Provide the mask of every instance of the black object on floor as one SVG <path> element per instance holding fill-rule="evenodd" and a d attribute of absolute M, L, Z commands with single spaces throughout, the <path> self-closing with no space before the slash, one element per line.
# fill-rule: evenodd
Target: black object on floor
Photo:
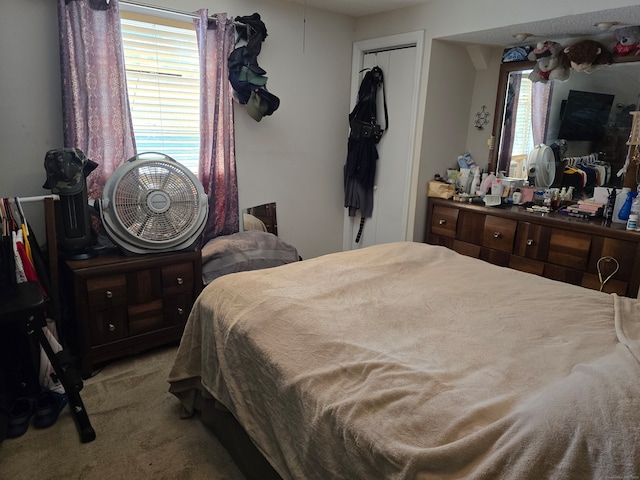
<path fill-rule="evenodd" d="M 0 324 L 17 322 L 21 322 L 25 328 L 26 334 L 37 340 L 38 344 L 42 347 L 50 362 L 60 382 L 65 390 L 72 414 L 77 425 L 81 442 L 87 443 L 92 441 L 97 437 L 92 427 L 80 396 L 80 392 L 83 386 L 80 375 L 75 372 L 70 365 L 61 362 L 62 355 L 55 355 L 42 329 L 46 324 L 46 314 L 44 298 L 36 282 L 24 282 L 3 290 L 0 294 Z"/>
<path fill-rule="evenodd" d="M 42 391 L 37 399 L 34 418 L 34 427 L 40 429 L 48 428 L 55 424 L 61 411 L 67 404 L 67 398 L 65 394 L 61 394 L 53 391 Z"/>
<path fill-rule="evenodd" d="M 28 429 L 32 417 L 35 412 L 35 399 L 31 397 L 19 397 L 14 401 L 9 414 L 7 434 L 7 438 L 16 438 L 22 436 Z"/>
<path fill-rule="evenodd" d="M 11 406 L 9 402 L 4 396 L 0 394 L 0 445 L 7 436 L 8 428 L 9 411 Z"/>

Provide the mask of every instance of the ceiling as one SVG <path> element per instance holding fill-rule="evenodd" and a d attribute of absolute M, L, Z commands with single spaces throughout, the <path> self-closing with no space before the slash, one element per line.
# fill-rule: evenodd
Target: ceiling
<path fill-rule="evenodd" d="M 637 4 L 633 6 L 604 10 L 594 13 L 587 13 L 498 28 L 457 35 L 439 37 L 443 39 L 471 44 L 502 46 L 529 45 L 546 40 L 557 40 L 576 37 L 596 37 L 609 34 L 616 28 L 631 25 L 640 25 L 640 9 Z M 391 11 L 396 9 L 425 4 L 432 0 L 288 0 L 296 3 L 355 17 Z M 618 22 L 609 30 L 601 30 L 596 25 L 602 22 Z M 512 36 L 519 33 L 528 33 L 534 35 L 523 41 L 519 41 Z"/>
<path fill-rule="evenodd" d="M 401 8 L 419 5 L 428 3 L 431 0 L 288 0 L 295 3 L 333 12 L 356 17 L 385 12 Z"/>

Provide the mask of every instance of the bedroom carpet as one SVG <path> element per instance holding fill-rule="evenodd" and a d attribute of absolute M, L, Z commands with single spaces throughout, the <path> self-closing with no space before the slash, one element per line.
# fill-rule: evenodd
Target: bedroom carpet
<path fill-rule="evenodd" d="M 5 440 L 0 446 L 0 480 L 86 480 L 177 479 L 240 480 L 245 479 L 214 435 L 196 418 L 180 419 L 180 406 L 178 400 L 168 392 L 167 377 L 177 346 L 155 350 L 106 365 L 100 372 L 85 381 L 81 395 L 98 438 L 92 442 L 85 444 L 80 443 L 75 424 L 67 406 L 62 412 L 56 424 L 46 430 L 36 430 L 32 424 L 26 434 L 18 438 Z"/>

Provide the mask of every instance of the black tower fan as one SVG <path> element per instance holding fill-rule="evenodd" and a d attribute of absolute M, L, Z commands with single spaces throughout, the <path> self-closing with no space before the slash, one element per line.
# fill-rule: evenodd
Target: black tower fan
<path fill-rule="evenodd" d="M 43 187 L 58 195 L 60 199 L 56 204 L 55 210 L 57 238 L 62 258 L 76 260 L 91 258 L 98 254 L 92 247 L 91 223 L 86 186 L 86 177 L 97 167 L 97 163 L 89 160 L 81 150 L 73 148 L 62 148 L 48 151 L 45 156 L 44 164 L 47 175 L 47 179 Z"/>

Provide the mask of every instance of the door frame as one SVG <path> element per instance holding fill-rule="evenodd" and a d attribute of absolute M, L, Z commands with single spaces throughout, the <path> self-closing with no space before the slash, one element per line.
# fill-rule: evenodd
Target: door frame
<path fill-rule="evenodd" d="M 415 158 L 416 140 L 415 142 L 420 82 L 420 78 L 422 70 L 424 41 L 424 30 L 353 42 L 351 85 L 351 103 L 350 111 L 356 103 L 361 77 L 360 73 L 363 63 L 365 54 L 391 50 L 407 47 L 415 47 L 415 70 L 414 89 L 412 95 L 414 105 L 410 114 L 409 157 L 406 163 L 406 173 L 405 198 L 403 203 L 402 224 L 404 232 L 404 240 L 413 238 L 413 224 L 409 225 L 410 197 L 413 190 L 413 175 L 417 174 L 419 165 L 413 165 L 417 162 Z M 356 230 L 353 228 L 356 222 L 351 221 L 347 211 L 345 209 L 343 231 L 343 250 L 350 250 Z"/>

